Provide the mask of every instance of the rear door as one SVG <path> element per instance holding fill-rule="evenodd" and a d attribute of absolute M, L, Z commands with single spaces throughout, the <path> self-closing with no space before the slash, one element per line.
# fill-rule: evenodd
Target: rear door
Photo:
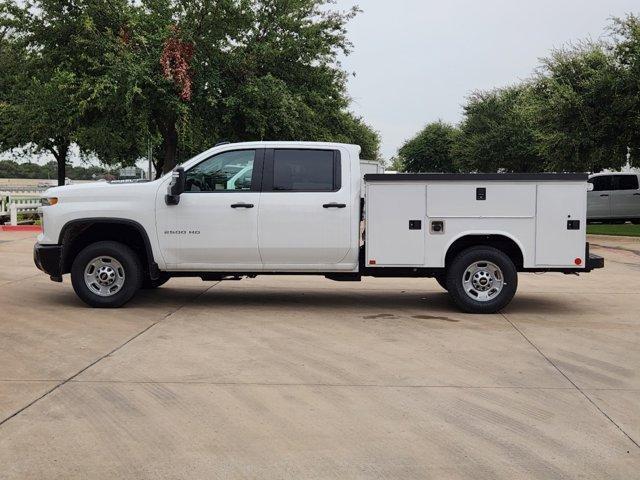
<path fill-rule="evenodd" d="M 587 207 L 587 215 L 589 219 L 603 219 L 611 217 L 611 197 L 613 186 L 613 175 L 601 175 L 589 179 L 588 182 L 593 184 L 593 190 L 587 193 L 587 198 L 588 202 Z"/>
<path fill-rule="evenodd" d="M 291 148 L 293 149 L 266 149 L 263 184 L 258 223 L 259 249 L 264 268 L 320 269 L 340 263 L 348 255 L 351 245 L 351 210 L 350 189 L 349 178 L 349 158 L 342 159 L 340 150 Z"/>
<path fill-rule="evenodd" d="M 640 218 L 640 194 L 638 178 L 637 174 L 614 175 L 613 182 L 613 190 L 611 193 L 611 211 L 613 217 L 625 219 Z"/>

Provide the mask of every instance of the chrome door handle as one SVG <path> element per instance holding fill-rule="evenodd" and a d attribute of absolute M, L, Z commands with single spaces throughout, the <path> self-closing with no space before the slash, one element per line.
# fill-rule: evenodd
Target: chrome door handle
<path fill-rule="evenodd" d="M 338 209 L 346 208 L 346 204 L 336 203 L 328 203 L 323 205 L 323 208 L 340 208 Z"/>
<path fill-rule="evenodd" d="M 635 193 L 632 195 L 636 196 L 640 196 L 640 193 Z"/>
<path fill-rule="evenodd" d="M 231 205 L 231 208 L 237 209 L 238 208 L 245 208 L 247 209 L 254 208 L 254 206 L 253 204 L 243 203 L 236 203 Z"/>

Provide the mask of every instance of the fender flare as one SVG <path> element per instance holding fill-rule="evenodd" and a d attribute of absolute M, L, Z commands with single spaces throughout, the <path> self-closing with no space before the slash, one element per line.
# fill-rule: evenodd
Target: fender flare
<path fill-rule="evenodd" d="M 483 235 L 500 236 L 504 237 L 514 242 L 519 249 L 523 259 L 523 263 L 526 261 L 525 250 L 520 240 L 508 233 L 503 231 L 470 231 L 462 232 L 452 239 L 450 241 L 446 246 L 443 252 L 442 261 L 443 267 L 445 264 L 445 260 L 448 253 L 452 245 L 457 241 L 465 237 L 472 236 L 481 236 Z"/>
<path fill-rule="evenodd" d="M 70 229 L 75 226 L 81 224 L 86 224 L 88 227 L 95 224 L 109 224 L 126 225 L 135 229 L 140 234 L 144 244 L 146 254 L 149 273 L 152 279 L 158 279 L 160 272 L 158 265 L 155 261 L 151 244 L 148 234 L 144 227 L 138 222 L 130 219 L 107 217 L 89 217 L 71 220 L 64 224 L 59 234 L 58 243 L 62 246 L 63 250 L 61 258 L 62 265 L 64 265 L 66 258 L 65 245 L 64 241 Z"/>

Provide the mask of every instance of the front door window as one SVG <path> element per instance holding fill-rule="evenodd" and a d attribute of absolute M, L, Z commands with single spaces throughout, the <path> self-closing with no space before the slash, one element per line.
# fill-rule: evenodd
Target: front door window
<path fill-rule="evenodd" d="M 253 169 L 255 157 L 255 150 L 242 150 L 225 152 L 207 159 L 189 170 L 186 175 L 186 192 L 240 191 L 250 191 L 252 186 Z"/>

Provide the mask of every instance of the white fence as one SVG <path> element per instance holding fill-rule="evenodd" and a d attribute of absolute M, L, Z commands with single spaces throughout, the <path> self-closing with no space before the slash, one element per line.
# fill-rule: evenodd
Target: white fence
<path fill-rule="evenodd" d="M 2 187 L 0 190 L 0 217 L 9 217 L 11 225 L 17 225 L 18 219 L 18 213 L 37 213 L 37 210 L 40 205 L 40 193 L 47 188 L 36 188 L 8 187 Z"/>

